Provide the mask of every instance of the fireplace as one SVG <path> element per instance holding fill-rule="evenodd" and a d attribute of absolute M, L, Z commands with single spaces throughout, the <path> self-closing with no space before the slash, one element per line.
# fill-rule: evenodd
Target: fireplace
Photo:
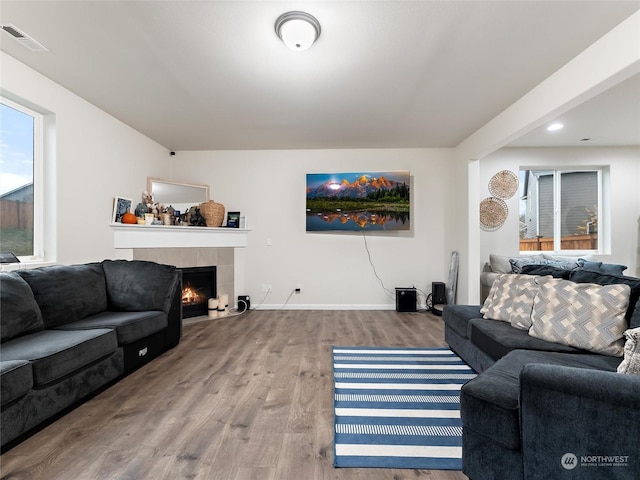
<path fill-rule="evenodd" d="M 187 318 L 204 315 L 207 315 L 208 309 L 208 299 L 217 297 L 216 266 L 181 268 L 183 281 L 182 294 L 182 300 L 183 318 Z"/>

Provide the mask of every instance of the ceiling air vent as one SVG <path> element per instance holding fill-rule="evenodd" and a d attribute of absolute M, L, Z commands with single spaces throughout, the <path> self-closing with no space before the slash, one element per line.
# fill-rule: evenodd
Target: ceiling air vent
<path fill-rule="evenodd" d="M 41 52 L 48 51 L 48 49 L 31 37 L 13 25 L 2 25 L 0 28 L 6 32 L 10 35 L 27 49 L 33 52 Z"/>

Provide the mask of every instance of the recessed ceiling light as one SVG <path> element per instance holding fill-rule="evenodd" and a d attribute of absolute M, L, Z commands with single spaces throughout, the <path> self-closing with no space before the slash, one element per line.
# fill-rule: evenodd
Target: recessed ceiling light
<path fill-rule="evenodd" d="M 547 131 L 556 131 L 561 129 L 565 126 L 561 123 L 552 123 L 547 127 Z"/>

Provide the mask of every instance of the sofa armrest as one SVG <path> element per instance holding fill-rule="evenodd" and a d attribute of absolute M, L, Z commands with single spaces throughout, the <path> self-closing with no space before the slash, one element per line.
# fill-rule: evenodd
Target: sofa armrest
<path fill-rule="evenodd" d="M 620 479 L 637 478 L 640 469 L 640 377 L 596 370 L 552 365 L 530 364 L 525 366 L 520 377 L 520 410 L 524 475 L 525 479 Z"/>
<path fill-rule="evenodd" d="M 494 281 L 499 274 L 491 271 L 483 271 L 480 276 L 481 296 L 480 300 L 483 304 L 489 293 L 492 285 Z"/>
<path fill-rule="evenodd" d="M 168 325 L 165 335 L 165 348 L 169 349 L 178 345 L 182 334 L 182 274 L 181 270 L 177 270 L 178 277 L 178 281 L 176 285 L 172 299 L 171 306 L 167 315 Z"/>

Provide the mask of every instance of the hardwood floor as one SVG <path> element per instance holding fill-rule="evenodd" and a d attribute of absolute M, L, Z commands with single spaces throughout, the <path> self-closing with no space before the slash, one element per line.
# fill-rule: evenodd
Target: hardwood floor
<path fill-rule="evenodd" d="M 332 467 L 333 423 L 331 347 L 335 345 L 350 346 L 444 346 L 442 320 L 428 313 L 398 313 L 394 311 L 253 311 L 236 317 L 229 317 L 185 325 L 180 345 L 87 402 L 0 457 L 1 480 L 142 479 L 272 480 L 367 480 L 428 478 L 434 480 L 462 480 L 467 478 L 461 472 L 387 469 L 336 469 Z"/>

